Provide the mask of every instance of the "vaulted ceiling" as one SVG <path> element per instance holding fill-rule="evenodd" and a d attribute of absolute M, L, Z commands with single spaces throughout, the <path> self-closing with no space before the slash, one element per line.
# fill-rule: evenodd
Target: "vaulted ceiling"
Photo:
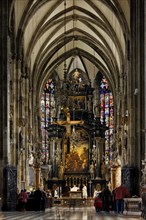
<path fill-rule="evenodd" d="M 116 88 L 119 84 L 119 78 L 123 71 L 127 54 L 127 43 L 129 39 L 130 25 L 130 9 L 129 0 L 40 0 L 13 0 L 13 15 L 15 15 L 15 33 L 17 41 L 17 50 L 21 50 L 23 47 L 23 58 L 25 65 L 29 70 L 29 77 L 33 83 L 33 87 L 39 88 L 43 88 L 45 82 L 51 74 L 58 74 L 59 79 L 63 79 L 64 75 L 64 69 L 65 63 L 68 73 L 77 68 L 80 71 L 84 72 L 89 79 L 93 83 L 95 77 L 98 72 L 100 72 L 106 76 L 112 88 Z"/>

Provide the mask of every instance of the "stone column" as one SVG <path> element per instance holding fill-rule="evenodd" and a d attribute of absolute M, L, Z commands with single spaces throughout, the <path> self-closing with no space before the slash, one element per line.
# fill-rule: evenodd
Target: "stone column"
<path fill-rule="evenodd" d="M 22 148 L 20 146 L 20 135 L 21 127 L 20 112 L 20 101 L 21 103 L 20 96 L 20 86 L 19 79 L 21 75 L 21 61 L 20 57 L 17 57 L 16 64 L 15 63 L 16 68 L 16 72 L 14 74 L 14 85 L 13 83 L 14 89 L 14 96 L 15 100 L 14 105 L 14 123 L 15 121 L 14 128 L 14 141 L 16 148 L 16 160 L 18 172 L 17 181 L 17 186 L 20 191 L 21 189 L 21 181 L 22 176 L 21 172 L 22 170 L 21 168 L 22 164 L 21 166 L 22 155 L 21 157 L 22 152 Z M 20 166 L 20 170 L 19 168 Z"/>
<path fill-rule="evenodd" d="M 3 200 L 8 195 L 3 192 L 3 180 L 4 176 L 3 175 L 3 171 L 4 165 L 10 165 L 11 161 L 10 144 L 10 136 L 9 115 L 9 106 L 10 108 L 9 99 L 10 94 L 9 91 L 10 76 L 9 67 L 10 63 L 9 62 L 10 50 L 10 46 L 9 29 L 8 31 L 9 23 L 9 18 L 10 8 L 12 1 L 5 0 L 1 0 L 0 3 L 0 18 L 1 16 L 0 23 L 0 42 L 2 42 L 0 45 L 0 52 L 1 50 L 0 57 L 0 98 L 1 102 L 0 109 L 0 174 L 1 178 L 0 191 L 0 196 Z"/>
<path fill-rule="evenodd" d="M 3 42 L 0 49 L 1 53 L 0 64 L 0 73 L 1 71 L 0 78 L 0 96 L 1 96 L 0 115 L 0 160 L 4 160 L 2 164 L 9 164 L 10 162 L 10 133 L 9 118 L 10 104 L 9 106 L 10 96 L 9 90 L 10 86 L 9 84 L 10 80 L 10 74 L 9 70 L 10 64 L 9 59 L 10 53 L 9 40 L 10 40 L 8 32 L 9 15 L 10 5 L 11 1 L 7 1 L 2 0 L 0 3 L 0 13 L 1 17 L 0 26 L 0 38 L 1 42 Z"/>
<path fill-rule="evenodd" d="M 97 138 L 96 136 L 96 149 L 97 147 L 96 151 L 97 149 L 96 162 L 96 179 L 101 178 L 101 166 L 102 162 L 103 150 L 103 142 L 101 138 Z"/>
<path fill-rule="evenodd" d="M 41 169 L 39 164 L 37 164 L 34 166 L 35 172 L 35 184 L 36 190 L 39 186 L 40 188 L 40 179 L 41 175 L 40 177 Z"/>
<path fill-rule="evenodd" d="M 56 171 L 55 167 L 56 169 L 56 160 L 55 156 L 56 152 L 56 141 L 57 140 L 53 139 L 52 144 L 52 156 L 53 160 L 52 161 L 52 176 L 53 178 L 56 177 L 56 172 L 54 171 Z"/>
<path fill-rule="evenodd" d="M 119 166 L 112 166 L 111 169 L 111 188 L 112 190 L 121 185 L 121 167 Z"/>
<path fill-rule="evenodd" d="M 115 182 L 116 178 L 116 167 L 111 167 L 111 188 L 112 190 L 116 188 L 116 180 Z"/>
<path fill-rule="evenodd" d="M 99 107 L 100 99 L 100 91 L 99 93 L 100 89 L 100 85 L 99 87 L 100 83 L 100 80 L 98 80 L 98 86 L 97 84 L 95 85 L 94 98 L 94 107 L 93 111 L 96 118 L 99 118 L 100 116 L 100 105 Z"/>
<path fill-rule="evenodd" d="M 145 154 L 144 160 L 142 160 L 143 169 L 142 170 L 143 174 L 142 179 L 141 189 L 142 205 L 142 215 L 141 215 L 145 220 L 146 218 L 146 117 L 144 117 L 144 146 L 145 146 L 144 151 L 144 156 Z M 144 67 L 144 95 L 145 93 L 144 100 L 144 114 L 146 114 L 146 64 Z M 144 0 L 144 16 L 143 14 L 144 22 L 144 28 L 143 26 L 144 32 L 144 44 L 142 45 L 146 45 L 146 2 Z M 146 62 L 146 46 L 144 48 L 144 59 Z"/>
<path fill-rule="evenodd" d="M 142 116 L 143 103 L 142 99 L 144 91 L 142 91 L 143 85 L 142 80 L 143 82 L 143 53 L 143 49 L 145 44 L 143 40 L 144 39 L 143 32 L 144 28 L 143 23 L 144 13 L 143 15 L 144 9 L 143 11 L 144 5 L 144 1 L 135 0 L 130 2 L 131 10 L 131 49 L 130 53 L 131 69 L 129 72 L 128 81 L 128 96 L 127 103 L 128 101 L 129 120 L 130 118 L 129 124 L 128 143 L 129 153 L 128 151 L 129 155 L 128 162 L 129 160 L 129 166 L 135 166 L 140 168 L 141 164 L 140 158 L 141 148 L 141 142 L 140 138 L 142 125 L 140 118 L 145 118 L 143 114 Z"/>

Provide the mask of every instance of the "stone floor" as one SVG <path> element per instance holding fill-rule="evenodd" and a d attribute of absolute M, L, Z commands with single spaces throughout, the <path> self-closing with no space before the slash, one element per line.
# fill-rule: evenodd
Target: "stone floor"
<path fill-rule="evenodd" d="M 0 212 L 0 220 L 97 220 L 123 220 L 125 219 L 130 220 L 134 220 L 143 219 L 139 216 L 135 216 L 121 215 L 116 215 L 113 213 L 111 213 L 107 214 L 103 212 L 99 214 L 100 213 L 96 213 L 94 207 L 83 207 L 79 208 L 75 207 L 76 208 L 70 207 L 72 208 L 64 207 L 53 207 L 51 208 L 47 208 L 45 212 L 37 212 L 33 211 L 21 212 Z"/>

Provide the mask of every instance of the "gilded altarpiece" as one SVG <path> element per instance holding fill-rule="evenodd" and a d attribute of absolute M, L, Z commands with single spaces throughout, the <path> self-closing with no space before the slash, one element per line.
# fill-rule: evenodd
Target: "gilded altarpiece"
<path fill-rule="evenodd" d="M 89 162 L 89 139 L 88 135 L 86 131 L 82 129 L 75 129 L 77 130 L 73 131 L 74 135 L 69 135 L 71 136 L 67 137 L 64 145 L 64 150 L 65 156 L 64 160 L 65 164 L 65 173 L 74 173 L 72 174 L 81 173 L 86 173 L 88 172 Z"/>

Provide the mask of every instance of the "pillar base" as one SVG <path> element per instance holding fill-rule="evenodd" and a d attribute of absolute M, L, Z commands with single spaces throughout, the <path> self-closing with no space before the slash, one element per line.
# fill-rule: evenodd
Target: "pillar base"
<path fill-rule="evenodd" d="M 16 211 L 17 207 L 17 171 L 16 167 L 10 166 L 9 165 L 5 167 L 3 171 L 3 190 L 2 207 L 2 211 Z"/>
<path fill-rule="evenodd" d="M 40 182 L 41 184 L 40 179 L 40 173 L 41 171 L 40 164 L 36 164 L 34 167 L 35 171 L 35 183 L 36 189 L 40 187 Z"/>
<path fill-rule="evenodd" d="M 121 183 L 121 167 L 119 166 L 112 166 L 111 169 L 111 189 L 113 190 L 118 187 Z"/>
<path fill-rule="evenodd" d="M 141 217 L 144 219 L 146 219 L 146 185 L 145 185 L 141 187 L 141 191 L 142 203 L 142 210 Z"/>
<path fill-rule="evenodd" d="M 123 167 L 122 170 L 122 182 L 129 191 L 131 194 L 131 196 L 139 196 L 139 173 L 137 168 L 135 167 Z"/>

